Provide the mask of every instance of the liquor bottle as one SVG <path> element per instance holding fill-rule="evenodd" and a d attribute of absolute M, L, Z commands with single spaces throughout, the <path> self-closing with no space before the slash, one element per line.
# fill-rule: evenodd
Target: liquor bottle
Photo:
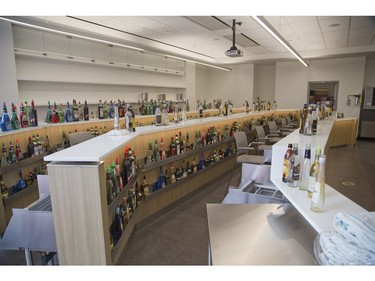
<path fill-rule="evenodd" d="M 288 186 L 292 187 L 296 187 L 299 185 L 300 175 L 300 160 L 298 154 L 298 144 L 296 143 L 294 143 L 293 148 L 293 153 L 291 157 L 289 159 L 289 167 L 288 182 Z"/>
<path fill-rule="evenodd" d="M 66 110 L 65 115 L 65 121 L 68 122 L 73 122 L 73 116 L 70 105 L 69 106 L 69 102 L 67 102 Z"/>
<path fill-rule="evenodd" d="M 75 99 L 73 99 L 72 108 L 73 121 L 76 122 L 80 121 L 79 120 L 79 111 L 77 103 Z"/>
<path fill-rule="evenodd" d="M 306 135 L 311 136 L 312 134 L 312 109 L 310 105 L 308 108 L 308 113 L 305 121 L 304 130 L 303 134 Z"/>
<path fill-rule="evenodd" d="M 87 100 L 85 100 L 85 102 L 83 110 L 84 120 L 87 121 L 89 120 L 89 108 L 87 104 Z"/>
<path fill-rule="evenodd" d="M 113 112 L 114 118 L 114 130 L 120 130 L 120 121 L 118 108 L 118 104 L 115 104 L 114 107 L 114 114 Z"/>
<path fill-rule="evenodd" d="M 99 100 L 98 111 L 98 118 L 100 119 L 104 119 L 103 106 L 101 99 Z"/>
<path fill-rule="evenodd" d="M 203 107 L 201 103 L 199 103 L 198 110 L 198 114 L 199 118 L 203 118 Z"/>
<path fill-rule="evenodd" d="M 118 233 L 120 236 L 124 229 L 123 222 L 123 221 L 121 217 L 121 208 L 120 206 L 116 206 L 115 211 L 114 227 L 114 231 Z"/>
<path fill-rule="evenodd" d="M 156 126 L 160 126 L 162 123 L 162 113 L 159 107 L 160 106 L 158 106 L 155 111 L 155 124 Z"/>
<path fill-rule="evenodd" d="M 267 110 L 269 111 L 271 109 L 271 105 L 269 100 L 268 99 L 267 106 Z"/>
<path fill-rule="evenodd" d="M 110 100 L 110 104 L 108 114 L 109 118 L 114 118 L 115 109 L 114 108 L 114 104 L 112 100 Z"/>
<path fill-rule="evenodd" d="M 152 143 L 153 142 L 149 141 L 149 147 L 147 156 L 146 161 L 146 165 L 151 164 L 151 162 L 155 161 L 154 160 L 154 153 L 152 147 Z"/>
<path fill-rule="evenodd" d="M 290 166 L 289 160 L 293 153 L 292 148 L 293 146 L 290 142 L 288 145 L 288 148 L 284 156 L 283 165 L 282 181 L 286 183 L 288 182 L 289 174 L 289 164 Z"/>
<path fill-rule="evenodd" d="M 203 152 L 202 151 L 201 156 L 200 161 L 199 161 L 197 169 L 198 171 L 204 169 L 206 166 L 206 161 L 205 161 Z"/>
<path fill-rule="evenodd" d="M 305 191 L 309 190 L 308 189 L 308 184 L 310 171 L 311 161 L 311 146 L 310 144 L 306 144 L 306 146 L 304 156 L 304 160 L 303 165 L 301 170 L 300 179 L 299 189 Z"/>
<path fill-rule="evenodd" d="M 326 154 L 325 156 L 324 154 L 319 156 L 319 164 L 315 185 L 312 196 L 311 205 L 310 209 L 315 212 L 324 212 L 325 198 L 325 172 L 326 158 Z"/>
<path fill-rule="evenodd" d="M 170 150 L 170 156 L 173 156 L 177 154 L 176 148 L 176 144 L 173 138 L 174 137 L 171 137 Z"/>
<path fill-rule="evenodd" d="M 142 190 L 145 197 L 146 199 L 149 194 L 149 185 L 146 179 L 146 176 L 144 175 L 142 183 Z"/>
<path fill-rule="evenodd" d="M 310 167 L 309 177 L 308 186 L 308 197 L 311 198 L 315 187 L 315 183 L 319 165 L 318 160 L 320 156 L 321 153 L 321 149 L 319 145 L 318 146 L 316 150 L 315 158 Z"/>
<path fill-rule="evenodd" d="M 32 100 L 31 103 L 31 109 L 28 115 L 26 112 L 26 109 L 25 112 L 29 117 L 29 126 L 35 127 L 38 126 L 38 120 L 37 111 L 35 107 L 34 100 Z"/>
<path fill-rule="evenodd" d="M 126 146 L 124 150 L 124 156 L 122 164 L 122 170 L 123 184 L 125 187 L 128 182 L 128 178 L 130 173 L 130 160 L 128 158 L 128 146 Z"/>
<path fill-rule="evenodd" d="M 155 139 L 154 148 L 154 154 L 153 152 L 154 161 L 159 161 L 160 159 L 160 155 L 159 150 L 158 143 L 157 139 Z"/>
<path fill-rule="evenodd" d="M 3 106 L 3 114 L 1 118 L 1 123 L 0 123 L 2 131 L 5 132 L 10 131 L 12 130 L 10 118 L 7 111 L 6 103 L 4 101 Z"/>
<path fill-rule="evenodd" d="M 165 182 L 166 186 L 171 184 L 171 178 L 168 172 L 168 169 L 166 169 L 165 172 Z"/>
<path fill-rule="evenodd" d="M 108 119 L 109 114 L 108 111 L 107 101 L 105 99 L 103 106 L 103 118 L 101 119 Z"/>
<path fill-rule="evenodd" d="M 299 133 L 302 134 L 304 133 L 304 128 L 306 120 L 307 114 L 307 103 L 306 105 L 305 103 L 303 108 L 301 112 L 300 110 L 300 120 Z"/>
<path fill-rule="evenodd" d="M 2 154 L 1 163 L 1 167 L 4 167 L 8 165 L 8 158 L 7 151 L 4 141 L 2 144 Z"/>
<path fill-rule="evenodd" d="M 176 181 L 180 181 L 178 180 L 182 179 L 183 174 L 181 162 L 180 161 L 179 165 L 177 165 L 175 176 L 176 176 Z"/>
<path fill-rule="evenodd" d="M 60 103 L 58 107 L 58 110 L 57 110 L 59 118 L 59 123 L 61 123 L 65 122 L 65 112 L 63 108 L 62 103 Z"/>
<path fill-rule="evenodd" d="M 12 141 L 10 141 L 9 146 L 9 150 L 8 161 L 12 164 L 17 162 L 17 160 L 14 149 L 14 145 L 13 145 Z"/>
<path fill-rule="evenodd" d="M 47 110 L 45 121 L 47 123 L 52 123 L 52 109 L 50 103 L 50 101 L 48 101 L 48 105 Z"/>
<path fill-rule="evenodd" d="M 122 191 L 124 187 L 123 182 L 123 180 L 121 176 L 119 161 L 118 157 L 116 157 L 115 162 L 115 167 L 116 175 L 120 192 Z"/>
<path fill-rule="evenodd" d="M 20 121 L 17 114 L 16 107 L 12 102 L 12 109 L 11 122 L 11 126 L 12 130 L 19 130 L 20 128 Z"/>
<path fill-rule="evenodd" d="M 165 180 L 163 174 L 162 166 L 160 166 L 160 170 L 159 177 L 157 183 L 157 190 L 161 189 L 165 187 Z"/>
<path fill-rule="evenodd" d="M 316 135 L 317 131 L 318 122 L 318 118 L 316 110 L 316 106 L 314 105 L 313 104 L 312 115 L 312 134 L 315 135 Z"/>
<path fill-rule="evenodd" d="M 106 188 L 107 202 L 108 206 L 112 201 L 114 199 L 113 194 L 114 190 L 113 183 L 111 176 L 111 169 L 109 165 L 107 165 L 106 172 Z"/>
<path fill-rule="evenodd" d="M 276 110 L 277 108 L 277 106 L 276 99 L 273 104 L 273 109 Z"/>
<path fill-rule="evenodd" d="M 58 116 L 56 103 L 54 103 L 54 107 L 52 111 L 51 119 L 51 123 L 59 123 L 59 118 Z"/>
<path fill-rule="evenodd" d="M 136 207 L 138 207 L 140 203 L 143 199 L 144 196 L 142 191 L 138 184 L 137 180 L 135 183 L 135 195 Z"/>
<path fill-rule="evenodd" d="M 135 193 L 133 189 L 134 188 L 130 188 L 128 191 L 128 204 L 131 210 L 132 214 L 134 214 L 136 206 L 135 197 Z"/>
<path fill-rule="evenodd" d="M 34 145 L 30 136 L 29 136 L 28 140 L 29 142 L 27 148 L 28 153 L 28 157 L 33 157 L 34 155 Z"/>
<path fill-rule="evenodd" d="M 21 103 L 20 110 L 20 118 L 21 128 L 27 128 L 29 126 L 29 122 L 28 117 L 25 112 L 24 110 L 24 106 L 22 101 Z"/>
<path fill-rule="evenodd" d="M 116 166 L 115 162 L 113 160 L 111 167 L 111 178 L 113 183 L 114 189 L 115 194 L 116 192 L 116 197 L 120 192 L 120 187 L 118 181 L 117 175 Z"/>
<path fill-rule="evenodd" d="M 172 184 L 176 182 L 176 177 L 173 165 L 171 165 L 171 182 Z"/>
<path fill-rule="evenodd" d="M 23 174 L 21 169 L 18 170 L 19 178 L 19 179 L 16 185 L 17 191 L 20 191 L 26 188 L 26 183 L 23 177 Z"/>
<path fill-rule="evenodd" d="M 1 196 L 3 200 L 7 199 L 9 194 L 8 188 L 5 184 L 3 178 L 2 174 L 1 176 L 0 174 L 0 186 Z"/>
<path fill-rule="evenodd" d="M 181 150 L 180 140 L 178 136 L 178 134 L 175 135 L 176 152 L 177 155 L 180 154 Z"/>
<path fill-rule="evenodd" d="M 16 138 L 16 151 L 15 153 L 17 161 L 19 161 L 23 160 L 24 157 L 23 156 L 19 142 L 18 138 L 17 140 Z"/>
<path fill-rule="evenodd" d="M 78 103 L 78 107 L 79 121 L 83 121 L 84 119 L 84 114 L 80 101 Z"/>
<path fill-rule="evenodd" d="M 188 173 L 187 172 L 187 165 L 185 163 L 185 159 L 183 159 L 182 164 L 182 178 L 183 178 L 187 177 Z"/>
<path fill-rule="evenodd" d="M 161 137 L 159 144 L 159 151 L 160 157 L 163 161 L 164 160 L 162 156 L 164 149 L 164 144 L 163 137 Z"/>

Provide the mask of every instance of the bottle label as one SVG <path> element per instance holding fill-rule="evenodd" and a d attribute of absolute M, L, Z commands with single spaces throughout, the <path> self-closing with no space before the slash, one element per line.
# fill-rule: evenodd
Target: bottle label
<path fill-rule="evenodd" d="M 312 176 L 309 176 L 308 181 L 308 191 L 310 192 L 314 192 L 316 178 Z"/>

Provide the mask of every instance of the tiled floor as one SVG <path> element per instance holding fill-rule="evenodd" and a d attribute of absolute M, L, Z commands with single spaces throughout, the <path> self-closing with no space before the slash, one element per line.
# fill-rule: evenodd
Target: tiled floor
<path fill-rule="evenodd" d="M 201 192 L 160 217 L 137 232 L 135 234 L 128 249 L 120 263 L 124 265 L 207 265 L 208 259 L 208 233 L 206 211 L 206 203 L 220 203 L 225 196 L 228 178 L 227 177 L 209 186 Z M 356 146 L 347 146 L 330 149 L 327 156 L 326 179 L 327 183 L 369 211 L 375 211 L 375 141 L 358 141 Z M 0 250 L 0 265 L 13 264 L 25 264 L 23 251 L 6 251 Z M 346 182 L 352 182 L 353 186 L 342 184 Z M 37 254 L 34 261 L 38 262 Z"/>

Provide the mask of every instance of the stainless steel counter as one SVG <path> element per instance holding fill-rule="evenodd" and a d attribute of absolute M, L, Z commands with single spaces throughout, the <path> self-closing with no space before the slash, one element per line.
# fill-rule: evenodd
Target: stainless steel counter
<path fill-rule="evenodd" d="M 316 265 L 313 250 L 313 241 L 317 234 L 315 231 L 296 210 L 292 205 L 288 204 L 207 204 L 207 211 L 209 235 L 209 264 L 217 265 Z"/>

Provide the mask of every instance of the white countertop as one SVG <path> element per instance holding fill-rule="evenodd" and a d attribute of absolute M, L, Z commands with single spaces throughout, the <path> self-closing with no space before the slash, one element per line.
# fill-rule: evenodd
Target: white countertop
<path fill-rule="evenodd" d="M 44 157 L 44 161 L 82 162 L 102 161 L 102 160 L 113 151 L 141 134 L 145 134 L 158 131 L 178 129 L 184 127 L 195 126 L 201 124 L 209 124 L 213 122 L 228 120 L 235 121 L 235 119 L 245 117 L 258 116 L 263 113 L 266 114 L 278 112 L 289 111 L 291 110 L 279 110 L 275 111 L 271 110 L 272 111 L 267 111 L 252 113 L 239 113 L 221 117 L 218 116 L 199 119 L 192 119 L 177 123 L 170 122 L 168 126 L 158 126 L 152 125 L 136 127 L 136 131 L 123 136 L 110 136 L 110 132 L 96 137 L 79 144 L 57 152 Z"/>
<path fill-rule="evenodd" d="M 315 259 L 313 251 L 313 243 L 316 233 L 312 228 L 294 208 L 289 204 L 282 205 L 278 204 L 207 204 L 207 214 L 209 234 L 210 260 L 212 265 L 315 265 Z"/>
<path fill-rule="evenodd" d="M 310 205 L 311 199 L 307 197 L 307 192 L 299 190 L 299 188 L 293 188 L 288 186 L 281 180 L 282 176 L 283 158 L 287 148 L 288 143 L 298 143 L 299 149 L 299 155 L 302 163 L 306 143 L 311 143 L 311 159 L 314 159 L 317 145 L 320 145 L 323 153 L 329 137 L 334 122 L 334 118 L 329 120 L 319 121 L 317 135 L 313 136 L 306 136 L 299 134 L 298 129 L 275 144 L 273 145 L 272 152 L 271 180 L 276 186 L 314 228 L 319 233 L 323 231 L 334 231 L 333 222 L 334 215 L 339 212 L 362 212 L 366 210 L 328 185 L 326 183 L 325 210 L 323 213 L 317 213 L 310 210 Z M 329 156 L 326 162 L 330 161 Z"/>

